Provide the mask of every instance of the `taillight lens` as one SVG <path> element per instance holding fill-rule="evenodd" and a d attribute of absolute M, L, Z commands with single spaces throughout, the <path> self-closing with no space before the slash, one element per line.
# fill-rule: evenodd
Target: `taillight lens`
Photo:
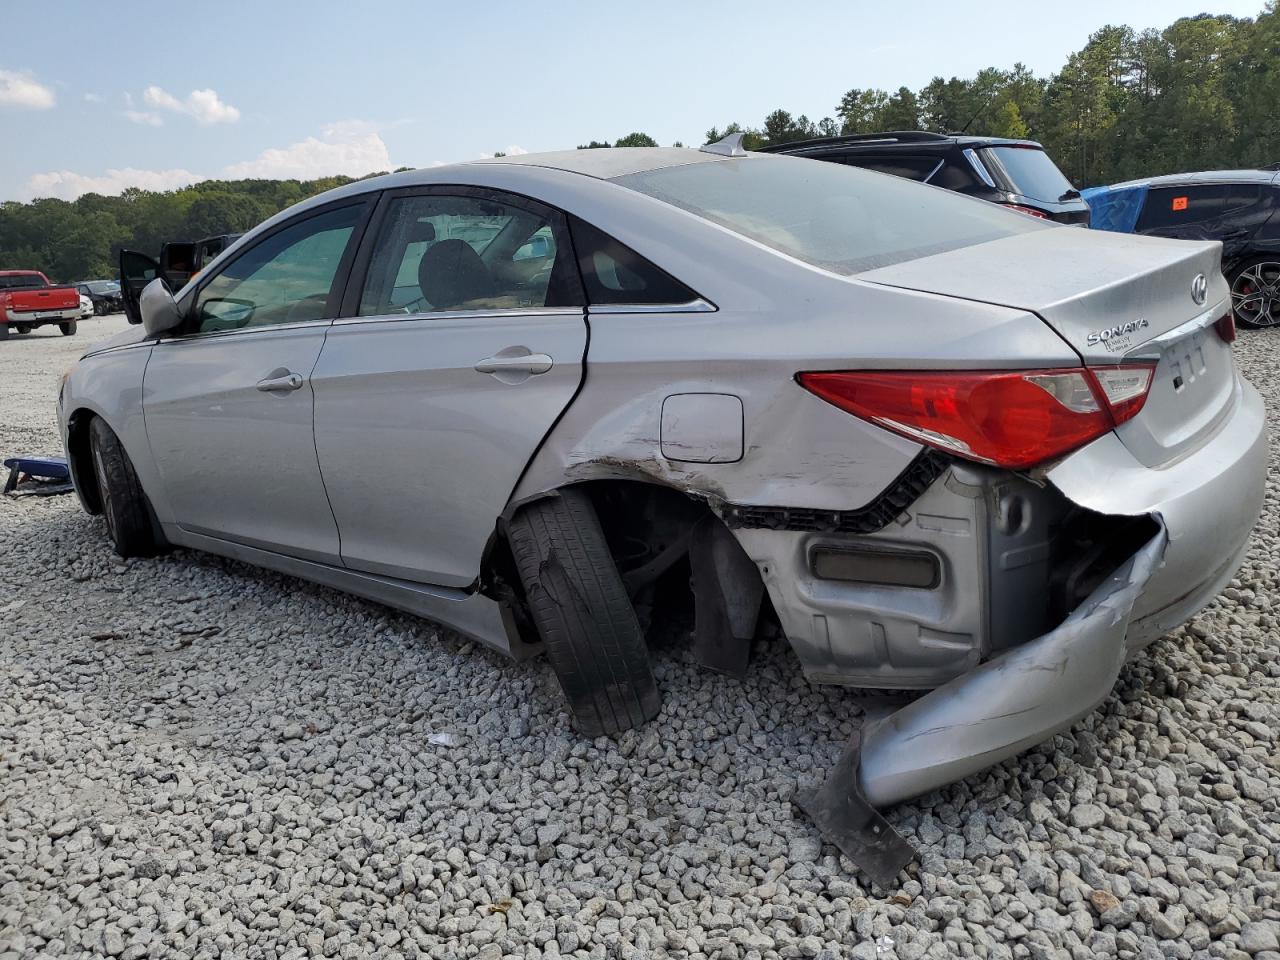
<path fill-rule="evenodd" d="M 1215 322 L 1214 327 L 1220 337 L 1224 342 L 1229 344 L 1235 341 L 1237 337 L 1237 333 L 1233 311 L 1230 311 Z"/>
<path fill-rule="evenodd" d="M 1102 435 L 1139 412 L 1149 391 L 1155 365 L 1141 364 L 1114 367 L 982 372 L 894 371 L 853 371 L 800 373 L 799 383 L 821 398 L 854 415 L 934 447 L 976 461 L 1014 469 L 1029 467 L 1060 456 Z"/>
<path fill-rule="evenodd" d="M 1012 210 L 1031 216 L 1042 219 L 1050 219 L 1048 214 L 1040 210 L 1018 204 L 1010 203 L 1002 203 L 1006 208 Z"/>

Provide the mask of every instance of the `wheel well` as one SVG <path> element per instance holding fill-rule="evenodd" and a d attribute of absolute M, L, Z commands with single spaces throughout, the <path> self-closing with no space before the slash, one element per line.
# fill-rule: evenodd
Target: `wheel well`
<path fill-rule="evenodd" d="M 651 642 L 694 629 L 694 656 L 711 668 L 737 674 L 742 670 L 726 664 L 720 654 L 731 648 L 729 659 L 743 668 L 761 608 L 769 607 L 758 570 L 705 501 L 664 485 L 641 481 L 610 479 L 587 481 L 572 486 L 588 493 L 640 621 Z M 487 551 L 480 591 L 513 607 L 522 638 L 533 643 L 539 641 L 525 610 L 524 591 L 501 523 Z M 739 602 L 730 608 L 725 597 L 754 596 L 745 612 Z M 710 645 L 721 652 L 705 656 Z"/>
<path fill-rule="evenodd" d="M 68 420 L 67 448 L 69 467 L 72 473 L 75 488 L 86 510 L 91 514 L 96 515 L 103 512 L 99 489 L 93 472 L 90 442 L 90 424 L 96 415 L 91 410 L 81 409 L 74 412 Z"/>

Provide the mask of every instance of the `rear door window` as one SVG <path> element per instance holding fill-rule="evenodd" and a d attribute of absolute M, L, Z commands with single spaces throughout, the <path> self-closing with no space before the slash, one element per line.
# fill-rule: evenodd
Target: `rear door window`
<path fill-rule="evenodd" d="M 460 311 L 488 311 L 582 305 L 583 301 L 562 214 L 540 205 L 499 194 L 480 196 L 433 192 L 393 197 L 389 202 L 374 245 L 358 309 L 360 316 L 375 316 Z"/>
<path fill-rule="evenodd" d="M 1208 184 L 1153 188 L 1149 192 L 1136 228 L 1139 233 L 1202 223 L 1241 213 L 1258 203 L 1262 198 L 1262 186 L 1255 184 Z"/>
<path fill-rule="evenodd" d="M 851 155 L 843 160 L 849 165 L 893 175 L 907 179 L 924 182 L 939 168 L 943 159 L 939 157 L 917 156 L 867 156 Z"/>

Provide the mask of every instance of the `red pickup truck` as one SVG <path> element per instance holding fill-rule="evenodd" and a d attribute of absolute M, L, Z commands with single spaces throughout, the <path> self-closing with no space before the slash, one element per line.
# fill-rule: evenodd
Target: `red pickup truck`
<path fill-rule="evenodd" d="M 0 340 L 6 339 L 12 330 L 23 334 L 39 326 L 57 324 L 64 336 L 74 335 L 77 330 L 77 320 L 80 314 L 80 296 L 73 286 L 53 286 L 42 272 L 23 270 L 0 271 Z"/>

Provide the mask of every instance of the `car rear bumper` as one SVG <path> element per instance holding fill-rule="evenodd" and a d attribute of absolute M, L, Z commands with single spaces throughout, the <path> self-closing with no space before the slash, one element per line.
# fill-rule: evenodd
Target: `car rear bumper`
<path fill-rule="evenodd" d="M 996 657 L 863 730 L 857 780 L 867 800 L 878 807 L 896 803 L 972 774 L 1047 739 L 1094 709 L 1109 693 L 1126 658 L 1209 602 L 1236 572 L 1261 509 L 1266 473 L 1267 440 L 1262 399 L 1248 383 L 1239 380 L 1232 414 L 1208 442 L 1176 464 L 1157 471 L 1137 463 L 1112 433 L 1070 456 L 1047 472 L 1046 479 L 1076 504 L 1102 514 L 1153 517 L 1157 532 L 1057 628 Z"/>
<path fill-rule="evenodd" d="M 12 326 L 37 327 L 43 325 L 60 323 L 80 318 L 80 307 L 78 303 L 76 306 L 58 310 L 24 311 L 9 311 L 0 322 L 6 322 Z"/>

